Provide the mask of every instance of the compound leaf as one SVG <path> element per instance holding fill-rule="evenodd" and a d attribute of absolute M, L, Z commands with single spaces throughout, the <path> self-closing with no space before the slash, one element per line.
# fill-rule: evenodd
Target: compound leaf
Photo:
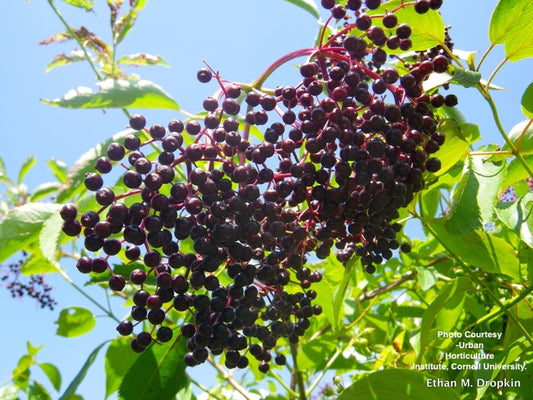
<path fill-rule="evenodd" d="M 55 106 L 77 109 L 100 108 L 154 108 L 180 110 L 179 106 L 174 99 L 159 86 L 150 81 L 142 80 L 108 79 L 97 83 L 99 87 L 99 92 L 93 92 L 92 88 L 82 87 L 68 91 L 62 98 L 57 98 L 52 100 L 42 99 L 41 101 L 47 104 Z"/>

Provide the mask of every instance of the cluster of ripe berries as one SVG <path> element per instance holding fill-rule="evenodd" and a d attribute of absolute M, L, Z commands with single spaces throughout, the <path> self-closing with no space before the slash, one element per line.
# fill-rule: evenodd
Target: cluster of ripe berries
<path fill-rule="evenodd" d="M 258 359 L 261 372 L 268 371 L 270 359 L 281 365 L 286 362 L 280 346 L 297 342 L 310 326 L 310 318 L 322 312 L 320 305 L 312 304 L 318 293 L 310 287 L 323 276 L 307 267 L 309 256 L 326 259 L 333 250 L 343 264 L 356 255 L 370 274 L 400 246 L 395 235 L 403 228 L 397 221 L 400 208 L 405 207 L 424 186 L 424 172 L 438 172 L 441 162 L 433 156 L 444 142 L 444 135 L 438 131 L 433 109 L 444 105 L 453 106 L 458 102 L 454 95 L 425 94 L 422 84 L 429 75 L 446 71 L 450 60 L 440 48 L 419 54 L 418 60 L 402 65 L 409 71 L 401 74 L 393 64 L 387 65 L 388 50 L 400 48 L 406 52 L 411 46 L 409 25 L 398 23 L 393 10 L 371 17 L 364 11 L 378 8 L 381 1 L 346 1 L 346 6 L 323 0 L 322 5 L 331 11 L 334 18 L 346 20 L 344 28 L 319 47 L 294 53 L 310 57 L 300 67 L 301 81 L 293 86 L 283 86 L 270 91 L 227 82 L 209 68 L 198 71 L 199 82 L 217 81 L 221 89 L 203 101 L 204 120 L 172 121 L 166 127 L 156 124 L 147 127 L 145 117 L 136 114 L 130 118 L 131 134 L 120 143 L 112 143 L 85 178 L 85 187 L 94 193 L 99 210 L 79 212 L 73 204 L 65 205 L 61 211 L 64 232 L 71 236 L 83 235 L 85 249 L 96 254 L 79 258 L 77 266 L 82 273 L 110 271 L 109 288 L 120 292 L 129 281 L 135 289 L 131 317 L 116 328 L 121 335 L 130 335 L 139 323 L 146 328 L 131 341 L 132 350 L 142 351 L 153 342 L 168 342 L 175 334 L 166 321 L 171 309 L 186 313 L 178 334 L 187 339 L 186 365 L 192 366 L 205 362 L 209 355 L 223 355 L 227 368 L 247 368 L 250 355 Z M 102 177 L 115 167 L 123 169 L 121 194 L 105 186 Z M 136 266 L 127 277 L 116 273 L 108 259 L 118 253 Z M 402 3 L 398 8 L 414 6 L 419 13 L 441 6 L 437 0 Z M 262 131 L 260 139 L 252 133 Z"/>
<path fill-rule="evenodd" d="M 22 266 L 28 254 L 23 251 L 21 260 L 7 264 L 0 264 L 0 283 L 7 288 L 13 298 L 18 298 L 26 296 L 35 299 L 41 308 L 48 308 L 53 311 L 58 302 L 52 296 L 52 288 L 45 280 L 44 275 L 40 274 L 31 275 L 27 277 L 21 273 Z"/>

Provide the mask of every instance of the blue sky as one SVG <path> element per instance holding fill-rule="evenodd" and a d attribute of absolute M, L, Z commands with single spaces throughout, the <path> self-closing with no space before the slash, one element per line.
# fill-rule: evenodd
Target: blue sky
<path fill-rule="evenodd" d="M 217 0 L 191 1 L 159 0 L 148 2 L 132 32 L 119 48 L 120 55 L 142 52 L 163 56 L 171 68 L 154 66 L 128 70 L 160 85 L 187 111 L 195 112 L 201 109 L 202 100 L 217 88 L 199 84 L 195 77 L 204 59 L 226 79 L 250 83 L 276 59 L 291 51 L 311 46 L 317 31 L 317 23 L 311 15 L 282 0 Z M 57 158 L 71 166 L 86 150 L 124 128 L 128 122 L 121 110 L 66 110 L 45 105 L 38 99 L 59 97 L 76 86 L 95 87 L 95 77 L 86 63 L 59 68 L 45 74 L 45 68 L 55 54 L 72 50 L 74 44 L 37 45 L 40 41 L 64 29 L 45 1 L 12 0 L 3 4 L 0 16 L 0 52 L 3 56 L 2 64 L 0 105 L 2 120 L 0 153 L 11 176 L 15 178 L 20 165 L 28 155 L 33 154 L 39 162 L 26 179 L 30 188 L 53 179 L 46 166 L 46 159 Z M 94 347 L 115 335 L 114 322 L 98 317 L 96 327 L 90 334 L 74 339 L 66 339 L 55 336 L 55 321 L 61 308 L 76 305 L 91 308 L 90 304 L 55 275 L 47 279 L 54 287 L 54 294 L 60 304 L 56 311 L 41 310 L 29 299 L 10 299 L 6 290 L 0 288 L 1 357 L 0 382 L 9 377 L 18 359 L 25 352 L 26 340 L 35 345 L 46 344 L 37 359 L 56 364 L 63 374 L 63 389 L 67 386 Z M 452 26 L 451 33 L 457 49 L 483 52 L 488 46 L 488 21 L 497 0 L 445 0 L 442 12 L 445 23 Z M 532 66 L 531 59 L 505 65 L 493 83 L 509 89 L 494 94 L 504 126 L 507 130 L 523 119 L 520 109 L 520 97 L 530 81 Z M 454 89 L 460 100 L 459 107 L 469 122 L 479 124 L 484 142 L 503 143 L 497 133 L 487 104 L 475 90 Z M 82 25 L 109 39 L 107 3 L 100 0 L 94 12 L 89 14 L 56 1 L 65 18 L 75 27 Z M 100 356 L 79 392 L 88 398 L 104 398 L 103 360 Z M 296 70 L 289 66 L 271 77 L 267 84 L 272 87 L 291 83 Z M 165 123 L 179 115 L 172 111 L 145 110 L 148 123 Z M 503 49 L 497 48 L 487 62 L 482 72 L 486 78 L 503 56 Z M 105 298 L 101 290 L 92 290 L 92 294 L 102 302 Z M 75 270 L 70 274 L 78 283 L 84 284 Z M 115 306 L 118 315 L 125 311 Z"/>

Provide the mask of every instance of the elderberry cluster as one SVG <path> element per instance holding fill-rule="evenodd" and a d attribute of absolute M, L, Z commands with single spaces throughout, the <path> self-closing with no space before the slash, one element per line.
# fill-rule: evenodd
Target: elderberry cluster
<path fill-rule="evenodd" d="M 332 0 L 322 0 L 322 5 L 331 11 L 333 18 L 346 21 L 339 32 L 324 40 L 320 47 L 293 53 L 308 58 L 300 67 L 301 80 L 292 86 L 280 86 L 272 90 L 225 81 L 210 68 L 201 68 L 196 77 L 204 84 L 216 79 L 220 89 L 203 101 L 204 120 L 171 121 L 166 127 L 158 124 L 147 126 L 145 116 L 135 115 L 130 118 L 131 133 L 120 143 L 112 143 L 85 178 L 85 187 L 94 193 L 99 209 L 80 212 L 71 203 L 62 207 L 63 231 L 70 236 L 83 235 L 85 249 L 96 254 L 79 258 L 77 267 L 81 273 L 110 273 L 109 288 L 121 292 L 129 282 L 135 289 L 130 318 L 117 326 L 118 333 L 129 336 L 137 325 L 146 320 L 153 327 L 137 334 L 131 343 L 133 351 L 142 351 L 154 341 L 167 342 L 174 336 L 166 321 L 171 309 L 187 313 L 180 330 L 190 351 L 183 360 L 190 367 L 204 362 L 210 354 L 223 354 L 227 368 L 248 367 L 249 355 L 259 359 L 261 372 L 267 372 L 271 358 L 279 365 L 286 362 L 279 343 L 296 343 L 310 326 L 310 317 L 321 313 L 320 305 L 312 304 L 318 294 L 310 286 L 322 279 L 321 271 L 312 271 L 306 264 L 311 254 L 323 260 L 333 252 L 343 264 L 356 255 L 369 274 L 396 250 L 409 251 L 409 245 L 397 242 L 399 210 L 410 203 L 415 193 L 425 188 L 424 174 L 437 172 L 442 165 L 434 155 L 446 139 L 440 130 L 433 110 L 444 105 L 455 106 L 456 96 L 424 92 L 423 83 L 433 73 L 446 72 L 450 61 L 441 48 L 429 49 L 406 61 L 389 54 L 396 49 L 411 50 L 411 28 L 397 19 L 393 9 L 380 14 L 368 13 L 382 5 L 380 0 L 347 1 L 345 7 Z M 126 193 L 104 186 L 103 176 L 116 168 L 123 169 L 122 180 Z M 396 8 L 413 7 L 419 14 L 439 9 L 441 0 L 403 2 Z M 127 277 L 117 272 L 109 259 L 118 254 L 136 266 Z"/>
<path fill-rule="evenodd" d="M 31 275 L 26 278 L 20 273 L 27 254 L 23 253 L 24 258 L 12 263 L 0 265 L 0 271 L 2 275 L 0 279 L 8 290 L 13 298 L 18 298 L 26 296 L 35 299 L 41 308 L 48 308 L 53 311 L 58 302 L 51 295 L 52 287 L 44 280 L 44 275 L 40 274 Z"/>

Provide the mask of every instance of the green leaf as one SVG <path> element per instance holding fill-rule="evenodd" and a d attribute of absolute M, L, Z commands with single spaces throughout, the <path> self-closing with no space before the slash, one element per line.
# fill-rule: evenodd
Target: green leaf
<path fill-rule="evenodd" d="M 0 182 L 2 182 L 9 185 L 14 185 L 14 183 L 7 177 L 5 164 L 0 154 Z"/>
<path fill-rule="evenodd" d="M 62 395 L 58 400 L 72 400 L 76 398 L 75 392 L 79 386 L 83 381 L 89 369 L 94 362 L 99 352 L 108 342 L 108 340 L 94 349 L 88 357 L 86 361 L 78 373 Z"/>
<path fill-rule="evenodd" d="M 420 331 L 419 355 L 421 356 L 426 348 L 432 337 L 431 332 L 434 326 L 438 330 L 449 332 L 453 331 L 463 311 L 463 305 L 466 293 L 472 288 L 471 282 L 465 276 L 451 281 L 441 288 L 438 295 L 427 308 L 422 319 Z"/>
<path fill-rule="evenodd" d="M 519 261 L 516 257 L 514 248 L 504 240 L 481 230 L 471 232 L 467 234 L 459 235 L 454 234 L 447 230 L 445 219 L 441 218 L 424 220 L 424 224 L 452 255 L 457 257 L 466 264 L 470 264 L 487 272 L 492 273 L 498 273 L 510 276 L 514 279 L 520 280 Z"/>
<path fill-rule="evenodd" d="M 76 7 L 86 9 L 84 10 L 88 11 L 92 10 L 94 4 L 93 0 L 62 0 L 66 3 Z"/>
<path fill-rule="evenodd" d="M 355 265 L 359 260 L 359 257 L 352 256 L 352 257 L 346 264 L 343 272 L 343 276 L 342 280 L 338 285 L 332 297 L 333 301 L 333 326 L 336 330 L 344 315 L 344 301 L 349 283 L 352 278 L 353 273 Z"/>
<path fill-rule="evenodd" d="M 52 398 L 51 397 L 46 389 L 39 382 L 35 381 L 33 381 L 29 388 L 28 395 L 28 400 L 49 400 Z"/>
<path fill-rule="evenodd" d="M 520 341 L 524 336 L 524 331 L 529 332 L 533 332 L 533 311 L 528 301 L 521 301 L 509 309 L 509 311 L 519 323 L 520 325 L 513 323 L 506 326 L 503 347 L 506 348 L 516 341 Z M 530 360 L 533 360 L 533 355 L 531 352 L 531 346 L 530 342 L 528 347 L 520 347 L 523 353 L 529 353 Z M 522 354 L 521 361 L 525 361 L 526 357 Z"/>
<path fill-rule="evenodd" d="M 469 150 L 469 145 L 479 139 L 479 130 L 476 125 L 464 123 L 460 124 L 454 119 L 450 118 L 447 118 L 440 124 L 438 129 L 444 133 L 446 137 L 446 141 L 441 147 L 437 154 L 441 162 L 442 168 L 434 175 L 441 176 L 445 174 L 461 160 L 465 157 Z"/>
<path fill-rule="evenodd" d="M 48 182 L 38 185 L 32 192 L 30 196 L 30 201 L 35 202 L 43 199 L 52 194 L 57 192 L 61 188 L 61 183 L 57 182 Z"/>
<path fill-rule="evenodd" d="M 53 262 L 44 257 L 40 249 L 35 242 L 29 246 L 25 248 L 30 254 L 24 261 L 21 267 L 21 274 L 28 276 L 38 274 L 53 273 L 58 272 L 58 265 L 54 260 Z"/>
<path fill-rule="evenodd" d="M 533 248 L 533 192 L 529 192 L 515 202 L 506 202 L 497 204 L 496 209 L 496 214 L 500 220 L 509 228 L 515 232 L 527 245 Z"/>
<path fill-rule="evenodd" d="M 422 290 L 425 291 L 429 290 L 432 287 L 438 282 L 438 272 L 436 269 L 429 267 L 416 267 L 417 272 L 417 276 Z"/>
<path fill-rule="evenodd" d="M 137 54 L 132 54 L 121 57 L 117 62 L 123 64 L 135 66 L 154 65 L 160 65 L 164 66 L 169 67 L 169 64 L 160 56 L 156 56 L 146 53 L 135 53 Z"/>
<path fill-rule="evenodd" d="M 67 176 L 68 172 L 68 167 L 63 161 L 53 158 L 49 160 L 48 159 L 47 163 L 52 172 L 59 182 L 64 183 L 66 183 L 68 180 Z"/>
<path fill-rule="evenodd" d="M 323 313 L 329 322 L 333 327 L 335 331 L 338 327 L 338 319 L 336 315 L 334 303 L 334 294 L 342 280 L 344 273 L 344 268 L 341 263 L 337 260 L 335 255 L 330 255 L 324 262 L 313 264 L 314 270 L 324 268 L 323 279 L 319 282 L 315 283 L 314 287 L 318 294 L 317 297 L 317 304 L 322 305 Z"/>
<path fill-rule="evenodd" d="M 330 355 L 334 354 L 339 344 L 336 335 L 322 335 L 313 340 L 303 343 L 297 357 L 297 364 L 299 369 L 303 371 L 314 371 L 323 370 L 327 362 Z"/>
<path fill-rule="evenodd" d="M 76 109 L 99 108 L 154 108 L 180 110 L 179 106 L 174 99 L 159 86 L 150 81 L 144 80 L 138 80 L 140 81 L 119 79 L 120 80 L 108 79 L 97 83 L 99 91 L 94 93 L 91 88 L 83 87 L 79 87 L 66 93 L 63 98 L 58 98 L 51 100 L 43 99 L 40 101 L 50 105 Z"/>
<path fill-rule="evenodd" d="M 508 135 L 509 139 L 520 152 L 520 153 L 528 165 L 533 165 L 533 126 L 531 126 L 529 120 L 524 120 L 513 127 Z M 515 184 L 518 182 L 530 177 L 529 174 L 520 161 L 516 158 L 512 159 L 507 168 L 507 173 L 503 181 L 500 186 L 500 193 L 506 190 L 510 186 Z M 505 143 L 502 148 L 503 151 L 510 151 L 510 147 Z"/>
<path fill-rule="evenodd" d="M 480 365 L 489 364 L 496 364 L 500 366 L 505 366 L 513 363 L 520 359 L 521 363 L 526 361 L 527 357 L 522 356 L 528 352 L 529 342 L 525 336 L 521 335 L 519 339 L 504 344 L 504 349 L 500 354 L 496 354 L 495 360 L 480 360 Z M 487 380 L 491 380 L 496 379 L 497 375 L 501 373 L 500 368 L 486 370 L 483 368 L 476 371 L 476 378 L 481 378 Z M 521 384 L 520 388 L 522 389 L 526 386 L 526 395 L 522 395 L 522 398 L 526 398 L 531 392 L 531 388 L 527 389 L 527 386 L 531 386 L 531 376 L 528 372 L 528 365 L 525 370 L 521 375 L 523 376 L 517 377 Z M 477 399 L 482 399 L 486 391 L 491 386 L 483 386 L 478 392 Z M 507 340 L 507 334 L 505 336 Z"/>
<path fill-rule="evenodd" d="M 365 376 L 358 380 L 349 387 L 343 391 L 337 400 L 396 400 L 400 399 L 419 400 L 460 400 L 458 395 L 452 388 L 438 387 L 436 388 L 428 387 L 427 382 L 428 377 L 421 373 L 404 369 L 387 369 L 374 372 Z"/>
<path fill-rule="evenodd" d="M 523 114 L 528 118 L 533 118 L 533 83 L 530 83 L 523 95 L 521 101 L 521 106 Z"/>
<path fill-rule="evenodd" d="M 56 253 L 59 246 L 59 240 L 63 223 L 63 221 L 59 213 L 54 213 L 47 218 L 43 223 L 43 225 L 39 235 L 39 240 L 40 246 L 43 256 L 52 262 L 56 261 L 57 257 Z"/>
<path fill-rule="evenodd" d="M 59 391 L 61 386 L 61 375 L 59 370 L 55 365 L 48 363 L 40 363 L 39 366 L 46 375 L 52 384 L 55 390 Z"/>
<path fill-rule="evenodd" d="M 28 388 L 29 384 L 30 372 L 30 367 L 35 364 L 34 358 L 29 355 L 23 355 L 19 360 L 17 366 L 13 371 L 12 376 L 13 374 L 13 380 L 18 386 L 24 390 Z"/>
<path fill-rule="evenodd" d="M 410 37 L 412 44 L 410 51 L 423 51 L 444 43 L 445 31 L 445 26 L 440 13 L 435 10 L 430 10 L 424 14 L 418 14 L 411 5 L 397 9 L 395 13 L 398 19 L 398 23 L 407 23 L 412 29 L 412 33 Z M 394 9 L 405 1 L 403 0 L 394 0 L 381 3 L 383 4 L 377 9 L 368 14 L 375 14 L 382 13 L 386 10 Z M 401 53 L 401 50 L 398 50 L 393 53 Z"/>
<path fill-rule="evenodd" d="M 500 193 L 503 193 L 508 187 L 517 183 L 525 179 L 530 177 L 528 172 L 525 169 L 523 164 L 515 157 L 509 164 L 507 168 L 507 173 L 505 177 L 500 186 Z M 533 155 L 524 157 L 524 159 L 528 165 L 533 165 Z"/>
<path fill-rule="evenodd" d="M 133 27 L 138 16 L 138 14 L 144 7 L 147 0 L 134 0 L 129 4 L 132 4 L 132 8 L 124 15 L 113 25 L 114 39 L 115 45 L 121 42 L 127 35 Z"/>
<path fill-rule="evenodd" d="M 502 182 L 500 186 L 500 193 L 503 193 L 509 186 L 514 185 L 530 177 L 529 173 L 525 169 L 522 163 L 518 159 L 514 158 L 509 164 L 507 168 L 507 172 L 505 178 Z M 524 157 L 524 159 L 528 165 L 533 165 L 533 155 L 529 155 Z"/>
<path fill-rule="evenodd" d="M 37 160 L 32 156 L 29 156 L 23 163 L 19 171 L 17 183 L 21 184 L 23 180 L 26 175 L 31 169 L 35 164 Z"/>
<path fill-rule="evenodd" d="M 29 340 L 26 344 L 27 350 L 28 355 L 33 356 L 37 355 L 39 352 L 43 347 L 43 345 L 37 346 L 33 346 Z"/>
<path fill-rule="evenodd" d="M 40 231 L 44 223 L 51 215 L 59 212 L 61 205 L 57 204 L 41 203 L 28 203 L 18 207 L 11 209 L 7 214 L 0 222 L 0 257 L 0 262 L 4 261 L 13 254 L 28 246 L 39 238 Z"/>
<path fill-rule="evenodd" d="M 318 20 L 320 20 L 320 13 L 318 8 L 313 0 L 284 0 L 299 7 L 310 13 L 314 17 Z"/>
<path fill-rule="evenodd" d="M 9 385 L 1 388 L 0 389 L 0 400 L 17 400 L 19 399 L 18 394 L 20 390 L 19 386 L 13 385 Z"/>
<path fill-rule="evenodd" d="M 117 391 L 119 388 L 123 378 L 131 366 L 137 358 L 138 354 L 132 351 L 130 346 L 131 338 L 119 337 L 111 341 L 106 353 L 105 358 L 106 388 L 106 398 Z"/>
<path fill-rule="evenodd" d="M 82 335 L 92 330 L 95 325 L 95 319 L 92 313 L 87 309 L 80 307 L 69 307 L 61 311 L 58 320 L 54 322 L 58 325 L 56 333 L 57 335 L 67 337 L 74 337 Z"/>
<path fill-rule="evenodd" d="M 84 53 L 80 50 L 75 49 L 71 53 L 67 55 L 63 53 L 64 54 L 57 54 L 52 62 L 47 65 L 45 72 L 49 72 L 54 68 L 59 66 L 63 66 L 77 62 L 84 61 L 86 58 Z"/>
<path fill-rule="evenodd" d="M 507 58 L 511 61 L 517 61 L 524 58 L 533 56 L 533 30 L 531 30 L 531 21 L 533 18 L 533 0 L 525 0 L 521 1 L 513 0 L 500 0 L 492 15 L 489 28 L 489 38 L 493 44 L 504 44 Z"/>
<path fill-rule="evenodd" d="M 196 398 L 193 393 L 191 389 L 191 385 L 189 385 L 186 387 L 181 389 L 177 394 L 175 400 L 196 400 Z"/>
<path fill-rule="evenodd" d="M 522 156 L 526 156 L 533 155 L 533 127 L 530 120 L 524 120 L 514 126 L 510 131 L 508 136 L 510 140 L 514 145 L 520 152 Z M 510 149 L 506 142 L 502 148 L 504 150 L 510 150 Z"/>
<path fill-rule="evenodd" d="M 119 398 L 127 400 L 166 400 L 174 399 L 177 392 L 189 384 L 188 379 L 185 373 L 185 365 L 183 362 L 183 357 L 186 352 L 185 341 L 180 339 L 179 331 L 175 330 L 174 335 L 175 339 L 172 343 L 160 344 L 153 343 L 138 357 L 123 378 L 119 390 Z"/>
<path fill-rule="evenodd" d="M 467 157 L 460 182 L 454 192 L 453 197 L 453 203 L 448 216 L 447 229 L 452 233 L 467 233 L 482 227 L 486 224 L 492 221 L 494 204 L 496 203 L 498 196 L 498 189 L 504 178 L 505 173 L 505 169 L 504 165 L 498 165 L 481 157 L 477 156 L 475 157 Z"/>

